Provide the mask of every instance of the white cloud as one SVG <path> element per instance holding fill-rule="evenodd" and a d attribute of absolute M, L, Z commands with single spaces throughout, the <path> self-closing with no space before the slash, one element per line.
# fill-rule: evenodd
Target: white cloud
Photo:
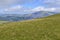
<path fill-rule="evenodd" d="M 40 11 L 44 11 L 55 12 L 59 10 L 56 8 L 50 8 L 40 7 L 41 6 L 31 9 L 24 10 L 25 13 L 32 13 Z"/>
<path fill-rule="evenodd" d="M 0 7 L 2 8 L 6 8 L 12 6 L 10 5 L 15 5 L 20 4 L 21 5 L 27 3 L 32 3 L 36 0 L 0 0 Z"/>
<path fill-rule="evenodd" d="M 60 7 L 55 8 L 57 7 L 49 7 L 47 8 L 43 6 L 44 7 L 40 6 L 37 6 L 39 7 L 36 7 L 32 9 L 28 10 L 31 12 L 41 11 L 45 11 L 54 12 L 59 12 L 60 14 Z"/>
<path fill-rule="evenodd" d="M 31 4 L 39 1 L 42 2 L 47 5 L 51 7 L 53 6 L 57 6 L 60 7 L 60 0 L 0 0 L 0 7 L 4 8 L 5 7 L 10 7 L 11 5 L 20 4 L 31 3 Z"/>
<path fill-rule="evenodd" d="M 23 6 L 18 5 L 16 6 L 15 6 L 8 8 L 4 9 L 4 11 L 12 11 L 19 10 L 24 7 L 21 7 Z"/>
<path fill-rule="evenodd" d="M 51 7 L 53 6 L 54 7 L 55 6 L 60 7 L 60 0 L 44 0 L 43 3 L 46 4 Z"/>
<path fill-rule="evenodd" d="M 41 7 L 37 7 L 31 10 L 34 11 L 49 11 L 53 12 L 57 9 L 55 8 L 49 8 Z"/>
<path fill-rule="evenodd" d="M 6 8 L 12 6 L 10 5 L 14 5 L 22 1 L 20 0 L 0 0 L 0 8 Z"/>
<path fill-rule="evenodd" d="M 60 9 L 58 8 L 51 8 L 41 7 L 41 6 L 31 9 L 27 9 L 20 5 L 16 5 L 18 6 L 14 6 L 9 8 L 4 9 L 1 11 L 0 12 L 1 13 L 5 13 L 12 14 L 12 13 L 16 14 L 14 13 L 18 14 L 22 14 L 23 13 L 24 14 L 31 13 L 39 11 L 44 11 L 55 12 L 59 12 Z"/>
<path fill-rule="evenodd" d="M 38 1 L 44 2 L 43 3 L 48 5 L 50 7 L 48 8 L 40 6 L 32 9 L 29 9 L 22 7 L 24 6 L 18 5 L 17 4 L 19 4 L 32 3 L 34 3 L 36 0 L 4 0 L 0 0 L 0 8 L 3 8 L 1 9 L 3 10 L 0 9 L 0 13 L 22 13 L 20 14 L 25 13 L 30 13 L 38 11 L 49 11 L 54 12 L 55 11 L 59 12 L 60 11 L 60 0 L 46 0 L 40 1 L 42 0 L 37 0 Z M 58 6 L 59 8 L 55 8 L 55 6 Z M 13 5 L 12 7 L 10 6 Z M 16 6 L 14 5 L 16 4 Z M 53 6 L 53 7 L 52 8 L 52 6 Z M 5 7 L 5 8 L 4 9 L 4 7 Z"/>
<path fill-rule="evenodd" d="M 12 14 L 20 14 L 24 13 L 24 9 L 25 10 L 23 6 L 19 5 L 15 6 L 7 8 L 1 10 L 0 13 Z"/>

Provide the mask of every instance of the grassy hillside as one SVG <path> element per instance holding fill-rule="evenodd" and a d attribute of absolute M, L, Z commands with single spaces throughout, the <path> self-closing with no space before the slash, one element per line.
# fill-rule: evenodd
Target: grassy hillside
<path fill-rule="evenodd" d="M 1 21 L 0 19 L 0 24 L 10 22 L 8 21 Z"/>
<path fill-rule="evenodd" d="M 38 19 L 30 20 L 19 22 L 15 22 L 3 24 L 0 24 L 0 40 L 60 40 L 60 14 L 56 15 L 55 15 L 44 18 Z"/>

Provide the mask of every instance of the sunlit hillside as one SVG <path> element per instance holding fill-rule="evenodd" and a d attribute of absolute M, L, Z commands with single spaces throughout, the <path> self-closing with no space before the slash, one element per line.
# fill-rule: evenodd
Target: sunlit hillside
<path fill-rule="evenodd" d="M 60 40 L 60 14 L 56 14 L 58 15 L 54 15 L 47 17 L 39 19 L 28 20 L 19 22 L 15 22 L 7 23 L 0 24 L 0 40 Z"/>

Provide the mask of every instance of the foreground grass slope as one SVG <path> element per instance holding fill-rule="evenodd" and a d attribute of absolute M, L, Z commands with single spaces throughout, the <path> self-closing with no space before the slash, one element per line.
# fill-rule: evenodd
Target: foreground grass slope
<path fill-rule="evenodd" d="M 38 19 L 30 20 L 19 22 L 15 22 L 3 24 L 0 24 L 0 40 L 60 40 L 60 14 L 56 15 L 55 15 L 44 18 Z"/>
<path fill-rule="evenodd" d="M 10 22 L 8 21 L 1 21 L 0 19 L 0 24 Z"/>

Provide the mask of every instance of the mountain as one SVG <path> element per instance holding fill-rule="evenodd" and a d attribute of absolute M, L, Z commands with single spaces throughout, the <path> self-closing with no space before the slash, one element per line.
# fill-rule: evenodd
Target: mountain
<path fill-rule="evenodd" d="M 53 12 L 41 11 L 36 12 L 27 14 L 0 14 L 0 20 L 7 21 L 16 21 L 27 20 L 37 18 L 39 18 L 52 15 L 56 13 Z"/>
<path fill-rule="evenodd" d="M 20 21 L 16 22 L 6 23 L 0 24 L 0 40 L 60 40 L 60 14 L 55 14 L 57 15 L 54 15 L 43 18 L 30 20 L 22 21 L 18 22 Z"/>
<path fill-rule="evenodd" d="M 52 15 L 56 13 L 55 12 L 51 12 L 45 11 L 40 11 L 32 13 L 31 17 L 32 16 L 34 18 L 39 18 Z"/>

